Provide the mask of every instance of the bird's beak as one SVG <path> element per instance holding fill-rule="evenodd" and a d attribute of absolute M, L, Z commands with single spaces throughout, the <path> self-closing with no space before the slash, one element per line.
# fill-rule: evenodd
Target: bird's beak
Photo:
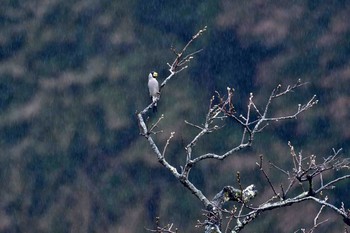
<path fill-rule="evenodd" d="M 154 71 L 153 76 L 155 79 L 158 75 L 158 73 L 156 72 L 155 73 Z"/>

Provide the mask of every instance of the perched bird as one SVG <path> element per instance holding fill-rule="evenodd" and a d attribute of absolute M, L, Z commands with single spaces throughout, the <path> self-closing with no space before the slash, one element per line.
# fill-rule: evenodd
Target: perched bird
<path fill-rule="evenodd" d="M 154 106 L 153 107 L 153 112 L 156 112 L 157 110 L 157 102 L 156 102 L 160 95 L 159 90 L 159 84 L 157 80 L 156 79 L 158 75 L 158 73 L 154 71 L 153 70 L 150 74 L 149 72 L 148 81 L 148 86 L 150 95 L 152 99 L 152 102 L 155 102 Z"/>

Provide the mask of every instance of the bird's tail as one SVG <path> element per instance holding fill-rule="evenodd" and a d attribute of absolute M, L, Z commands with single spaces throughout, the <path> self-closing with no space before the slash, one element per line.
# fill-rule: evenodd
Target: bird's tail
<path fill-rule="evenodd" d="M 156 113 L 157 111 L 157 107 L 156 103 L 153 107 L 153 112 Z"/>
<path fill-rule="evenodd" d="M 156 102 L 158 99 L 158 97 L 156 96 L 152 96 L 152 102 Z M 155 103 L 155 105 L 156 105 L 156 104 Z"/>
<path fill-rule="evenodd" d="M 153 112 L 157 112 L 157 102 L 158 98 L 154 96 L 153 95 L 152 100 L 154 103 L 153 108 Z"/>

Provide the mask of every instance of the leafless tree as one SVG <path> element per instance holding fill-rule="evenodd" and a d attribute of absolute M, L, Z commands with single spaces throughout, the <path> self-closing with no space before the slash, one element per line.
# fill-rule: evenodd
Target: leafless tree
<path fill-rule="evenodd" d="M 184 186 L 196 197 L 201 201 L 205 210 L 206 221 L 198 222 L 197 226 L 203 226 L 206 233 L 221 232 L 239 232 L 247 225 L 252 222 L 263 212 L 292 205 L 296 203 L 309 201 L 321 205 L 320 209 L 314 220 L 313 227 L 308 231 L 300 228 L 299 232 L 313 232 L 318 226 L 326 221 L 319 221 L 319 217 L 323 209 L 327 207 L 332 210 L 342 218 L 346 224 L 350 226 L 350 211 L 343 205 L 338 207 L 330 203 L 326 196 L 321 195 L 323 191 L 334 188 L 337 183 L 350 178 L 350 174 L 339 176 L 329 181 L 323 179 L 324 173 L 331 171 L 348 170 L 350 162 L 348 158 L 340 158 L 341 149 L 333 150 L 331 155 L 321 158 L 314 155 L 304 156 L 301 152 L 297 153 L 290 142 L 288 144 L 290 148 L 290 156 L 293 166 L 288 169 L 283 168 L 269 161 L 269 165 L 281 173 L 287 181 L 287 186 L 273 184 L 264 167 L 264 157 L 261 155 L 257 166 L 265 178 L 266 184 L 272 189 L 272 196 L 264 197 L 266 201 L 257 205 L 248 204 L 258 194 L 254 184 L 243 187 L 240 181 L 240 173 L 237 174 L 238 187 L 226 186 L 219 191 L 211 201 L 207 196 L 190 181 L 189 175 L 194 165 L 205 160 L 223 160 L 233 155 L 237 152 L 252 146 L 256 134 L 261 133 L 271 122 L 296 119 L 299 115 L 313 107 L 318 101 L 314 95 L 303 104 L 299 104 L 291 115 L 275 116 L 271 113 L 270 108 L 274 101 L 294 92 L 306 83 L 299 81 L 284 88 L 280 85 L 273 89 L 263 108 L 255 105 L 253 93 L 250 93 L 246 114 L 236 112 L 233 98 L 234 88 L 228 88 L 224 96 L 217 92 L 210 100 L 208 110 L 202 125 L 184 121 L 188 126 L 197 129 L 198 133 L 185 147 L 186 160 L 180 170 L 175 167 L 167 161 L 166 156 L 167 148 L 176 132 L 172 132 L 162 150 L 153 139 L 156 135 L 155 129 L 164 117 L 163 115 L 151 126 L 146 125 L 145 115 L 153 106 L 157 100 L 148 105 L 145 109 L 137 113 L 137 118 L 140 129 L 140 134 L 146 138 L 160 164 L 166 169 Z M 207 134 L 220 130 L 223 126 L 218 126 L 217 122 L 223 119 L 231 119 L 233 123 L 238 124 L 242 130 L 241 140 L 222 154 L 208 153 L 194 156 L 193 152 L 198 141 Z M 172 50 L 176 56 L 172 64 L 168 63 L 170 75 L 160 84 L 163 89 L 173 76 L 187 68 L 190 61 L 200 50 L 187 54 L 188 47 L 206 31 L 206 26 L 192 37 L 179 53 L 173 47 Z M 172 224 L 161 227 L 157 219 L 157 228 L 152 232 L 175 232 Z M 223 204 L 229 201 L 237 202 L 231 210 L 223 209 Z M 226 226 L 222 226 L 224 215 L 228 220 Z"/>

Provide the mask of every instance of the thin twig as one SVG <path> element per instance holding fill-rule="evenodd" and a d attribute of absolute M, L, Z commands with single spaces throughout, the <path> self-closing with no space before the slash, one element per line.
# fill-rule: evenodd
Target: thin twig
<path fill-rule="evenodd" d="M 162 153 L 162 157 L 165 157 L 165 153 L 167 148 L 170 143 L 170 141 L 174 136 L 175 132 L 171 132 L 171 134 L 169 138 L 167 140 Z"/>
<path fill-rule="evenodd" d="M 263 168 L 263 155 L 258 156 L 260 157 L 260 162 L 255 164 L 259 165 L 258 166 L 260 170 L 261 171 L 268 182 L 268 183 L 270 186 L 275 196 L 280 197 L 280 194 L 277 193 L 270 179 L 266 173 Z"/>

